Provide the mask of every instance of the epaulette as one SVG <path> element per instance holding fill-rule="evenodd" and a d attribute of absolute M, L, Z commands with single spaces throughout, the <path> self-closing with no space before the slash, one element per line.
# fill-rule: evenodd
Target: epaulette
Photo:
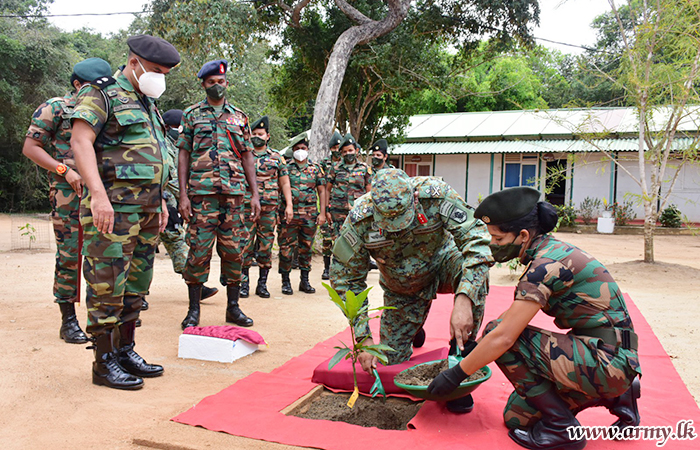
<path fill-rule="evenodd" d="M 447 193 L 447 186 L 444 182 L 433 177 L 423 176 L 410 178 L 414 188 L 418 193 L 418 198 L 444 198 Z"/>
<path fill-rule="evenodd" d="M 371 216 L 373 216 L 374 212 L 374 207 L 371 198 L 371 193 L 366 193 L 360 197 L 356 200 L 352 209 L 349 214 L 350 221 L 354 224 L 359 222 Z"/>
<path fill-rule="evenodd" d="M 192 105 L 187 108 L 183 111 L 183 115 L 189 114 L 191 112 L 201 107 L 201 104 L 199 103 Z"/>
<path fill-rule="evenodd" d="M 103 77 L 93 80 L 90 85 L 100 90 L 104 90 L 107 87 L 115 83 L 116 83 L 116 79 L 110 76 L 108 77 Z"/>

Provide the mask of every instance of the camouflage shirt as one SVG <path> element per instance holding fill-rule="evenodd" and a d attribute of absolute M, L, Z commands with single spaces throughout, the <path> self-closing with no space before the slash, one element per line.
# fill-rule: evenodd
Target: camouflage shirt
<path fill-rule="evenodd" d="M 274 151 L 267 147 L 265 151 L 259 153 L 254 150 L 253 155 L 255 159 L 256 177 L 260 201 L 261 206 L 278 206 L 280 203 L 286 205 L 283 198 L 280 194 L 280 187 L 279 178 L 288 175 L 287 167 L 283 159 L 278 152 Z M 245 199 L 245 203 L 249 204 L 251 200 L 251 193 L 246 190 Z"/>
<path fill-rule="evenodd" d="M 531 245 L 523 259 L 527 266 L 517 285 L 515 292 L 515 300 L 534 301 L 540 305 L 544 313 L 554 318 L 555 324 L 561 329 L 573 328 L 580 330 L 605 326 L 612 326 L 625 329 L 633 329 L 632 321 L 627 310 L 623 295 L 618 286 L 608 271 L 599 261 L 573 245 L 560 241 L 549 234 L 537 238 Z M 636 350 L 620 350 L 625 352 L 631 367 L 640 373 Z"/>
<path fill-rule="evenodd" d="M 373 183 L 378 173 L 382 170 L 396 168 L 391 164 L 387 162 L 386 162 L 382 168 L 378 170 L 371 166 L 369 166 L 371 178 L 371 182 Z"/>
<path fill-rule="evenodd" d="M 166 192 L 173 196 L 176 200 L 179 199 L 179 187 L 178 172 L 179 150 L 174 140 L 169 136 L 166 137 L 166 147 L 169 157 L 170 163 L 169 168 L 169 172 L 171 175 L 170 180 L 166 186 Z"/>
<path fill-rule="evenodd" d="M 370 255 L 375 259 L 380 272 L 380 284 L 391 291 L 429 301 L 435 298 L 437 288 L 436 281 L 440 260 L 434 256 L 453 240 L 463 256 L 463 276 L 454 294 L 464 293 L 477 305 L 480 300 L 478 293 L 487 280 L 489 267 L 493 261 L 489 247 L 490 237 L 483 222 L 474 218 L 473 210 L 448 184 L 434 177 L 415 177 L 410 179 L 414 192 L 418 192 L 414 222 L 406 229 L 395 233 L 380 230 L 374 220 L 374 208 L 370 192 L 357 199 L 341 230 L 333 249 L 335 259 L 342 268 L 332 282 L 342 299 L 348 290 L 357 294 L 365 289 Z"/>
<path fill-rule="evenodd" d="M 349 211 L 352 207 L 355 200 L 366 193 L 366 185 L 370 184 L 371 178 L 368 166 L 360 161 L 350 165 L 340 162 L 332 167 L 331 171 L 327 174 L 327 182 L 332 185 L 328 205 L 330 209 L 341 211 Z"/>
<path fill-rule="evenodd" d="M 182 122 L 183 128 L 178 141 L 178 149 L 190 152 L 190 161 L 188 187 L 188 195 L 208 195 L 213 194 L 236 195 L 244 195 L 247 189 L 247 184 L 241 158 L 244 152 L 253 151 L 253 147 L 250 141 L 250 132 L 248 118 L 242 111 L 225 101 L 221 114 L 217 114 L 213 107 L 205 100 L 184 110 Z"/>
<path fill-rule="evenodd" d="M 161 212 L 163 193 L 163 185 L 168 182 L 169 156 L 165 150 L 166 142 L 165 126 L 153 100 L 136 92 L 121 70 L 115 74 L 115 78 L 103 83 L 89 85 L 80 90 L 71 120 L 82 119 L 91 126 L 96 136 L 94 147 L 96 153 L 97 167 L 111 203 L 116 212 Z"/>
<path fill-rule="evenodd" d="M 329 156 L 325 158 L 319 163 L 319 165 L 323 170 L 325 174 L 329 175 L 334 166 L 340 163 L 341 159 L 339 159 L 335 161 L 333 161 L 332 156 Z"/>
<path fill-rule="evenodd" d="M 310 212 L 318 213 L 317 204 L 318 199 L 317 190 L 317 186 L 323 186 L 326 182 L 323 170 L 316 164 L 307 162 L 302 164 L 293 159 L 287 165 L 290 181 L 293 205 L 295 219 L 303 215 L 306 216 Z"/>
<path fill-rule="evenodd" d="M 72 151 L 70 146 L 71 128 L 70 118 L 73 112 L 76 100 L 75 95 L 69 93 L 63 97 L 51 98 L 37 108 L 32 117 L 26 136 L 40 142 L 43 149 L 55 159 L 65 164 L 72 169 L 77 171 Z M 67 183 L 64 177 L 49 170 L 50 187 L 54 187 L 60 183 Z"/>

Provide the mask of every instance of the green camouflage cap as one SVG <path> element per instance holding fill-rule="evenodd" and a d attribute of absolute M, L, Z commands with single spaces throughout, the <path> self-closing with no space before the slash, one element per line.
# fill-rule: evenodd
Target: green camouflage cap
<path fill-rule="evenodd" d="M 349 133 L 347 133 L 344 137 L 342 141 L 340 143 L 340 147 L 341 149 L 346 146 L 351 145 L 356 149 L 357 147 L 355 138 Z"/>
<path fill-rule="evenodd" d="M 486 197 L 475 210 L 474 216 L 489 225 L 497 225 L 514 221 L 523 218 L 528 214 L 536 207 L 541 195 L 536 189 L 529 187 L 516 187 L 506 189 L 492 194 Z"/>
<path fill-rule="evenodd" d="M 303 142 L 308 146 L 309 143 L 308 138 L 307 132 L 302 132 L 290 140 L 289 148 L 293 148 L 296 145 Z"/>
<path fill-rule="evenodd" d="M 337 131 L 335 131 L 331 138 L 329 142 L 329 148 L 340 144 L 343 139 L 343 136 Z"/>
<path fill-rule="evenodd" d="M 251 131 L 256 129 L 259 128 L 263 129 L 267 132 L 269 132 L 269 119 L 267 115 L 263 116 L 255 122 L 250 127 Z"/>
<path fill-rule="evenodd" d="M 397 232 L 407 228 L 413 222 L 415 215 L 413 188 L 409 176 L 401 169 L 385 169 L 377 173 L 371 188 L 371 197 L 374 207 L 374 219 L 379 229 L 391 232 Z"/>

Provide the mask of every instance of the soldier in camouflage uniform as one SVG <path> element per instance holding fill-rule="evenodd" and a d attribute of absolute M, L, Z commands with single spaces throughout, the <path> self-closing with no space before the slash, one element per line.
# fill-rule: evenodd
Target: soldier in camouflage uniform
<path fill-rule="evenodd" d="M 483 320 L 485 298 L 488 291 L 488 269 L 492 261 L 485 225 L 473 217 L 473 210 L 449 185 L 434 177 L 410 177 L 400 169 L 384 169 L 377 175 L 371 191 L 358 199 L 343 226 L 333 248 L 334 257 L 331 269 L 331 283 L 342 298 L 348 290 L 358 294 L 367 288 L 366 280 L 370 255 L 376 260 L 380 273 L 380 284 L 384 292 L 384 305 L 397 308 L 383 311 L 380 326 L 381 342 L 396 350 L 387 354 L 389 364 L 396 364 L 408 360 L 412 353 L 412 344 L 416 338 L 424 339 L 423 325 L 428 315 L 432 301 L 438 293 L 455 293 L 455 299 L 450 325 L 452 334 L 461 350 L 467 341 L 473 339 Z M 363 352 L 359 358 L 364 370 L 368 371 L 376 365 L 376 358 Z M 456 401 L 448 406 L 454 410 L 471 408 L 471 398 L 465 404 Z M 355 330 L 358 337 L 371 336 L 366 323 Z M 365 343 L 372 344 L 371 337 Z"/>
<path fill-rule="evenodd" d="M 429 391 L 442 395 L 451 391 L 468 375 L 494 360 L 515 388 L 505 407 L 504 418 L 511 438 L 521 446 L 531 449 L 583 449 L 586 440 L 570 441 L 566 427 L 581 425 L 574 416 L 580 411 L 591 406 L 604 406 L 619 418 L 614 425 L 621 429 L 639 424 L 640 419 L 637 405 L 640 389 L 637 377 L 641 375 L 637 347 L 638 341 L 621 290 L 603 265 L 585 252 L 548 234 L 557 225 L 557 212 L 549 203 L 539 201 L 540 193 L 529 186 L 504 190 L 486 197 L 474 214 L 487 224 L 492 237 L 491 246 L 495 260 L 503 263 L 516 257 L 527 266 L 517 285 L 513 304 L 500 318 L 488 324 L 478 345 L 459 365 L 440 374 L 429 387 Z M 559 328 L 571 330 L 565 334 L 527 325 L 539 310 L 552 317 Z"/>
<path fill-rule="evenodd" d="M 333 243 L 337 238 L 341 228 L 356 199 L 369 191 L 370 187 L 371 177 L 368 166 L 364 163 L 357 161 L 356 141 L 349 132 L 344 138 L 340 145 L 342 161 L 332 167 L 330 172 L 326 174 L 328 199 L 326 218 L 331 224 L 331 236 Z"/>
<path fill-rule="evenodd" d="M 333 240 L 332 237 L 332 222 L 327 220 L 320 228 L 322 236 L 322 252 L 324 263 L 324 268 L 321 279 L 325 280 L 329 280 L 329 274 L 332 251 Z M 344 137 L 336 130 L 329 141 L 330 156 L 324 159 L 320 164 L 325 174 L 329 174 L 333 166 L 341 161 L 340 144 Z"/>
<path fill-rule="evenodd" d="M 377 173 L 381 170 L 395 167 L 388 162 L 388 142 L 384 139 L 380 139 L 372 145 L 370 149 L 372 153 L 371 164 L 372 181 L 375 178 Z"/>
<path fill-rule="evenodd" d="M 177 175 L 177 166 L 179 150 L 176 145 L 180 133 L 183 111 L 178 109 L 167 110 L 162 116 L 167 129 L 167 148 L 173 165 L 169 171 L 172 176 L 165 189 L 165 197 L 169 213 L 167 226 L 164 231 L 160 233 L 159 237 L 165 248 L 172 262 L 174 273 L 183 274 L 189 250 L 186 241 L 186 234 L 182 218 L 178 211 L 179 187 L 179 181 Z M 209 298 L 217 293 L 219 289 L 202 286 L 202 300 Z"/>
<path fill-rule="evenodd" d="M 271 256 L 277 218 L 278 204 L 284 203 L 284 218 L 287 222 L 292 219 L 293 209 L 289 178 L 286 165 L 279 153 L 271 150 L 267 145 L 270 138 L 268 116 L 263 116 L 251 126 L 251 139 L 254 149 L 256 172 L 261 208 L 260 216 L 257 221 L 250 220 L 250 195 L 246 193 L 245 207 L 246 227 L 250 235 L 247 245 L 243 253 L 243 277 L 241 285 L 240 296 L 244 298 L 249 296 L 249 269 L 252 264 L 254 249 L 253 242 L 258 241 L 257 260 L 260 272 L 255 294 L 263 298 L 270 298 L 266 284 L 271 264 Z M 284 196 L 281 200 L 279 196 L 280 190 Z"/>
<path fill-rule="evenodd" d="M 299 249 L 300 284 L 299 290 L 306 293 L 314 293 L 315 289 L 309 284 L 309 273 L 311 269 L 312 246 L 317 227 L 325 222 L 325 178 L 321 167 L 308 161 L 308 140 L 304 133 L 292 141 L 293 159 L 287 164 L 293 202 L 293 216 L 291 220 L 280 221 L 279 234 L 279 271 L 282 277 L 282 293 L 286 295 L 293 295 L 289 276 L 292 266 L 292 254 L 295 247 Z"/>
<path fill-rule="evenodd" d="M 129 52 L 127 62 L 113 77 L 99 78 L 80 92 L 73 116 L 73 133 L 71 141 L 78 167 L 85 182 L 80 213 L 85 238 L 82 251 L 86 258 L 84 272 L 88 287 L 87 294 L 88 319 L 87 330 L 95 338 L 95 361 L 93 365 L 93 383 L 119 389 L 140 389 L 143 385 L 142 377 L 162 376 L 163 366 L 147 364 L 134 350 L 134 333 L 143 298 L 148 293 L 153 273 L 153 264 L 158 235 L 167 225 L 167 209 L 164 198 L 164 186 L 167 182 L 169 165 L 164 124 L 154 102 L 165 89 L 165 74 L 181 61 L 178 51 L 165 40 L 146 35 L 128 38 Z M 119 335 L 113 342 L 113 333 L 116 329 Z"/>
<path fill-rule="evenodd" d="M 62 315 L 62 322 L 58 336 L 68 343 L 85 343 L 88 339 L 78 324 L 74 303 L 81 301 L 77 296 L 79 278 L 78 269 L 79 201 L 82 190 L 82 179 L 77 170 L 70 145 L 71 129 L 70 117 L 75 104 L 77 92 L 85 85 L 96 78 L 111 76 L 110 64 L 100 58 L 90 58 L 75 64 L 70 82 L 75 91 L 63 97 L 51 98 L 36 109 L 27 132 L 22 153 L 43 168 L 49 171 L 49 196 L 52 209 L 51 217 L 57 246 L 53 293 Z"/>
<path fill-rule="evenodd" d="M 183 328 L 197 326 L 199 322 L 202 286 L 208 279 L 213 246 L 216 239 L 217 251 L 221 258 L 221 282 L 227 289 L 226 322 L 248 327 L 253 325 L 253 321 L 242 312 L 239 305 L 242 259 L 242 253 L 249 236 L 244 224 L 243 209 L 243 200 L 246 190 L 251 191 L 251 215 L 254 222 L 261 212 L 247 115 L 226 101 L 225 92 L 229 84 L 226 75 L 228 64 L 226 60 L 216 60 L 205 63 L 197 75 L 206 94 L 205 100 L 186 109 L 182 120 L 183 130 L 178 140 L 179 154 L 180 212 L 184 220 L 189 222 L 188 244 L 190 248 L 183 277 L 188 285 L 189 305 L 188 314 L 181 324 Z"/>

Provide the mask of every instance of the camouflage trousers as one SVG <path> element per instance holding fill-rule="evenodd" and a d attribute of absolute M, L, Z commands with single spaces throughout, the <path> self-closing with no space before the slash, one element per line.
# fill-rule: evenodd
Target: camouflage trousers
<path fill-rule="evenodd" d="M 290 272 L 292 268 L 292 261 L 294 250 L 298 248 L 298 254 L 299 268 L 303 270 L 311 270 L 312 247 L 317 228 L 316 219 L 318 212 L 315 206 L 306 211 L 295 211 L 294 217 L 289 224 L 285 223 L 280 223 L 278 230 L 279 232 L 278 241 L 280 249 L 279 254 L 279 272 Z"/>
<path fill-rule="evenodd" d="M 153 274 L 153 266 L 159 226 L 159 213 L 125 213 L 115 212 L 113 233 L 101 234 L 93 224 L 91 211 L 82 204 L 81 211 L 81 220 L 84 230 L 84 242 L 82 252 L 85 257 L 85 263 L 83 271 L 87 285 L 87 300 L 88 320 L 86 330 L 89 334 L 98 335 L 105 333 L 122 323 L 131 322 L 138 318 L 144 296 L 148 294 Z"/>
<path fill-rule="evenodd" d="M 241 280 L 242 256 L 243 248 L 247 245 L 248 233 L 244 225 L 243 210 L 243 196 L 213 195 L 200 196 L 196 195 L 190 198 L 193 214 L 190 219 L 187 240 L 190 248 L 183 277 L 187 284 L 204 284 L 208 280 L 213 247 L 215 239 L 217 252 L 221 259 L 221 275 L 220 280 L 222 285 L 238 285 Z"/>
<path fill-rule="evenodd" d="M 602 398 L 613 398 L 619 396 L 628 390 L 637 373 L 629 367 L 621 349 L 605 345 L 598 339 L 553 332 L 529 325 L 509 350 L 496 360 L 497 365 L 513 385 L 515 390 L 508 399 L 503 414 L 505 423 L 508 428 L 529 428 L 541 418 L 541 413 L 527 402 L 527 398 L 539 395 L 551 389 L 555 389 L 563 400 L 576 412 Z M 484 335 L 496 328 L 500 320 L 494 320 L 485 327 Z"/>
<path fill-rule="evenodd" d="M 330 223 L 326 222 L 320 228 L 321 233 L 322 237 L 322 252 L 323 256 L 328 256 L 328 257 L 332 256 L 333 239 L 332 238 L 332 227 Z"/>
<path fill-rule="evenodd" d="M 169 225 L 160 235 L 160 240 L 163 244 L 173 265 L 174 272 L 180 274 L 184 271 L 189 249 L 186 243 L 186 234 L 184 228 L 179 225 L 172 227 Z M 173 206 L 177 210 L 177 201 L 171 194 L 166 200 L 169 206 Z"/>
<path fill-rule="evenodd" d="M 78 267 L 79 250 L 78 248 L 79 216 L 80 198 L 68 183 L 56 183 L 50 187 L 49 196 L 52 209 L 51 216 L 57 246 L 53 293 L 57 303 L 64 303 L 76 301 L 78 278 L 79 280 Z"/>
<path fill-rule="evenodd" d="M 246 204 L 244 209 L 245 217 L 245 224 L 249 234 L 249 239 L 243 253 L 243 268 L 251 268 L 254 252 L 254 243 L 257 239 L 258 244 L 257 255 L 257 261 L 260 268 L 271 268 L 271 259 L 272 247 L 274 240 L 276 219 L 278 210 L 276 205 L 261 205 L 261 211 L 257 222 L 250 221 L 251 213 L 250 204 Z"/>
<path fill-rule="evenodd" d="M 453 244 L 439 251 L 436 257 L 441 260 L 433 286 L 428 286 L 417 295 L 407 295 L 400 292 L 397 286 L 390 287 L 388 282 L 380 276 L 380 284 L 384 292 L 384 306 L 392 306 L 397 309 L 382 311 L 380 327 L 380 337 L 381 343 L 391 346 L 395 351 L 386 353 L 390 365 L 396 364 L 406 361 L 411 358 L 413 339 L 426 321 L 435 293 L 454 293 L 458 287 L 463 275 L 463 256 L 457 246 Z M 475 338 L 483 322 L 485 298 L 488 292 L 488 281 L 479 290 L 472 307 L 473 325 L 472 337 Z M 424 298 L 423 293 L 429 293 L 428 298 Z"/>
<path fill-rule="evenodd" d="M 328 211 L 330 212 L 332 221 L 329 225 L 330 234 L 329 235 L 330 240 L 329 244 L 331 249 L 330 256 L 332 253 L 332 248 L 333 244 L 339 235 L 343 224 L 349 213 L 349 211 L 332 209 Z"/>

